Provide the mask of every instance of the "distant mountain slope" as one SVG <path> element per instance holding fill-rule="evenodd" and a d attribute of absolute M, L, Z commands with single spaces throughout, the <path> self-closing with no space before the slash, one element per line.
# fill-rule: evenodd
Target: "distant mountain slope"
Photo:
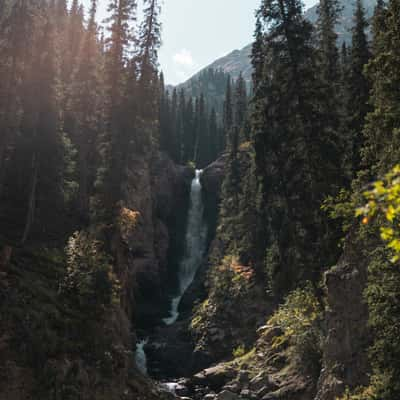
<path fill-rule="evenodd" d="M 252 45 L 250 44 L 240 50 L 235 50 L 223 57 L 218 59 L 203 69 L 188 80 L 177 87 L 182 88 L 189 93 L 192 86 L 199 86 L 194 83 L 199 77 L 202 72 L 209 69 L 217 70 L 221 70 L 226 73 L 229 73 L 233 79 L 236 79 L 239 75 L 241 71 L 246 81 L 250 83 L 251 81 L 252 68 L 250 60 L 251 50 Z M 339 42 L 345 41 L 348 42 L 351 40 L 351 30 L 355 4 L 355 0 L 341 0 L 343 8 L 342 16 L 340 22 L 337 27 L 337 32 L 339 36 Z M 305 15 L 307 19 L 314 24 L 317 22 L 317 5 L 306 11 Z M 372 16 L 374 8 L 376 4 L 376 0 L 364 0 L 364 6 L 366 9 L 368 17 Z"/>
<path fill-rule="evenodd" d="M 338 40 L 340 44 L 344 41 L 350 44 L 351 38 L 351 30 L 353 23 L 353 18 L 356 1 L 354 0 L 341 0 L 342 5 L 343 9 L 341 17 L 338 25 L 336 30 L 339 36 Z M 368 18 L 372 17 L 377 0 L 363 0 L 363 2 L 366 12 Z M 308 10 L 307 10 L 305 14 L 307 19 L 314 24 L 316 23 L 318 17 L 317 12 L 317 4 Z"/>
<path fill-rule="evenodd" d="M 233 79 L 236 79 L 239 75 L 241 71 L 246 81 L 251 82 L 252 68 L 250 59 L 252 47 L 252 43 L 240 50 L 235 50 L 222 58 L 218 59 L 204 69 L 208 69 L 210 68 L 216 70 L 220 69 L 226 73 L 230 74 Z"/>

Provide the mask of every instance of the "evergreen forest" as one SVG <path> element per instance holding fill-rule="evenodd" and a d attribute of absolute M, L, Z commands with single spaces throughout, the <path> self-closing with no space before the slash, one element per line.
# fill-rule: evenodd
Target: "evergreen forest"
<path fill-rule="evenodd" d="M 103 21 L 102 0 L 0 0 L 0 400 L 400 400 L 400 0 L 353 0 L 351 8 L 346 0 L 319 0 L 314 7 L 312 21 L 302 0 L 258 0 L 250 59 L 252 82 L 236 70 L 244 63 L 240 52 L 229 54 L 227 67 L 218 59 L 218 68 L 206 67 L 185 82 L 172 87 L 158 55 L 163 47 L 162 11 L 168 5 L 159 0 L 107 0 L 107 18 Z M 229 1 L 221 21 L 230 16 Z"/>

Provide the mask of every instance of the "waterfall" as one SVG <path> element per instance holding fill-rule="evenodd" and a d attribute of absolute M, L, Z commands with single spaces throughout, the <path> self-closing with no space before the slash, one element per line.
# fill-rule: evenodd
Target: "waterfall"
<path fill-rule="evenodd" d="M 167 325 L 171 325 L 176 322 L 179 316 L 178 308 L 181 300 L 186 291 L 192 283 L 198 270 L 202 263 L 206 249 L 207 227 L 203 217 L 204 206 L 203 205 L 200 178 L 203 170 L 196 170 L 195 176 L 191 184 L 190 205 L 186 230 L 184 257 L 180 263 L 178 272 L 179 284 L 179 290 L 177 295 L 171 302 L 170 316 L 162 320 Z"/>
<path fill-rule="evenodd" d="M 177 296 L 171 300 L 170 316 L 162 320 L 167 325 L 171 325 L 176 322 L 179 316 L 178 308 L 181 300 L 186 291 L 192 283 L 198 270 L 202 263 L 206 249 L 207 227 L 203 217 L 204 206 L 203 205 L 200 178 L 203 170 L 196 170 L 195 176 L 191 185 L 190 204 L 186 229 L 185 244 L 185 249 L 183 258 L 179 265 L 178 274 L 179 284 L 179 288 Z M 145 347 L 148 342 L 148 338 L 137 343 L 135 355 L 135 362 L 137 367 L 143 374 L 147 375 L 147 359 L 145 351 Z M 172 392 L 174 389 L 174 383 L 167 387 Z"/>
<path fill-rule="evenodd" d="M 147 344 L 149 339 L 145 339 L 137 343 L 135 357 L 135 363 L 140 372 L 141 372 L 145 375 L 147 375 L 147 359 L 144 348 Z"/>

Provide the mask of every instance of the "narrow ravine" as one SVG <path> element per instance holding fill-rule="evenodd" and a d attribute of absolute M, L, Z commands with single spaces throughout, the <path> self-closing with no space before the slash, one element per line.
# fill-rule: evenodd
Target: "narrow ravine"
<path fill-rule="evenodd" d="M 195 175 L 191 183 L 190 196 L 190 202 L 187 221 L 184 248 L 184 254 L 179 264 L 178 273 L 178 287 L 174 296 L 171 300 L 169 311 L 169 315 L 160 322 L 166 329 L 173 328 L 179 319 L 180 313 L 180 304 L 182 299 L 194 280 L 199 269 L 203 263 L 207 247 L 207 224 L 204 218 L 204 206 L 203 202 L 201 180 L 202 170 L 196 170 Z M 136 364 L 142 373 L 152 375 L 149 371 L 146 347 L 157 347 L 160 343 L 153 342 L 152 338 L 143 337 L 137 344 L 135 358 Z M 174 383 L 171 383 L 171 391 L 172 390 Z"/>

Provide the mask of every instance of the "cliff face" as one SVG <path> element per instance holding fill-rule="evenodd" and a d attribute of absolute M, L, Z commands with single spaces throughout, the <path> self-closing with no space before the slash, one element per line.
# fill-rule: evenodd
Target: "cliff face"
<path fill-rule="evenodd" d="M 218 220 L 218 216 L 221 193 L 222 184 L 225 174 L 225 166 L 228 155 L 225 153 L 212 163 L 208 167 L 204 169 L 201 179 L 205 209 L 205 217 L 209 226 L 209 242 L 214 238 Z"/>
<path fill-rule="evenodd" d="M 81 399 L 112 400 L 120 399 L 143 400 L 167 399 L 171 396 L 139 373 L 134 364 L 134 355 L 136 327 L 149 312 L 143 309 L 162 300 L 162 283 L 170 273 L 167 267 L 170 249 L 176 239 L 174 220 L 187 204 L 187 197 L 192 171 L 178 167 L 163 155 L 156 155 L 153 159 L 133 155 L 124 189 L 124 198 L 120 205 L 120 215 L 112 231 L 111 237 L 101 234 L 108 240 L 114 272 L 118 276 L 121 301 L 114 302 L 105 307 L 97 307 L 90 303 L 82 302 L 82 292 L 78 298 L 64 289 L 68 274 L 64 249 L 47 249 L 45 242 L 42 247 L 4 248 L 0 260 L 1 270 L 0 279 L 0 399 L 15 400 L 42 399 Z M 99 280 L 96 287 L 107 290 Z"/>
<path fill-rule="evenodd" d="M 119 230 L 113 240 L 114 250 L 118 256 L 117 265 L 121 266 L 120 274 L 124 283 L 124 307 L 132 318 L 141 324 L 146 324 L 146 318 L 151 323 L 153 319 L 160 317 L 160 304 L 163 300 L 165 286 L 162 286 L 175 271 L 168 271 L 168 265 L 174 266 L 173 259 L 180 250 L 177 242 L 184 233 L 184 224 L 181 218 L 188 206 L 190 183 L 193 173 L 189 168 L 176 166 L 169 158 L 162 154 L 152 159 L 148 159 L 141 157 L 132 157 L 124 190 L 124 196 L 123 207 L 137 214 L 137 219 L 135 224 Z M 132 305 L 137 303 L 137 307 L 132 310 Z"/>
<path fill-rule="evenodd" d="M 334 400 L 343 393 L 346 388 L 354 388 L 368 384 L 368 375 L 369 369 L 367 353 L 370 335 L 367 325 L 368 319 L 368 310 L 363 298 L 363 293 L 366 288 L 368 259 L 363 254 L 365 250 L 365 242 L 361 244 L 354 231 L 347 239 L 343 254 L 338 264 L 325 274 L 325 281 L 327 308 L 325 316 L 326 332 L 325 342 L 323 346 L 323 367 L 319 381 L 319 386 L 316 400 Z"/>

